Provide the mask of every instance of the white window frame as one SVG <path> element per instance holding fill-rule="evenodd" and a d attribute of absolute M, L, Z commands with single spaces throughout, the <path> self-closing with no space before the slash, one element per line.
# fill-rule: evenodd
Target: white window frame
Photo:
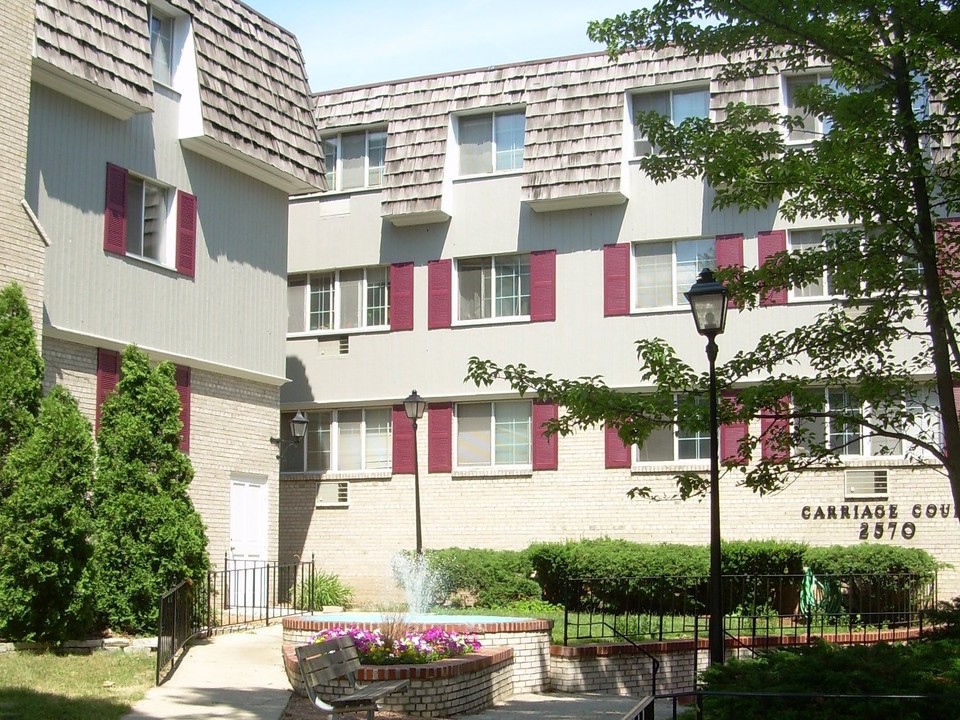
<path fill-rule="evenodd" d="M 651 312 L 674 309 L 687 308 L 689 304 L 683 296 L 695 282 L 701 270 L 707 268 L 716 270 L 716 238 L 680 238 L 637 242 L 631 243 L 630 271 L 631 308 L 633 312 Z M 639 271 L 638 266 L 644 248 L 648 249 L 654 246 L 670 244 L 671 260 L 671 304 L 640 305 Z M 698 257 L 694 262 L 695 271 L 692 275 L 688 273 L 681 278 L 677 247 L 685 243 L 697 243 L 712 244 L 712 258 L 702 260 Z M 683 261 L 683 265 L 690 265 L 689 261 Z"/>
<path fill-rule="evenodd" d="M 337 334 L 389 330 L 390 326 L 390 266 L 383 265 L 357 268 L 348 268 L 293 275 L 288 279 L 288 312 L 292 314 L 288 320 L 288 336 L 312 336 L 320 334 Z M 328 327 L 311 328 L 314 294 L 320 294 L 314 288 L 329 278 L 330 282 L 332 324 Z M 345 327 L 343 304 L 345 300 L 344 274 L 361 272 L 358 309 L 358 325 Z M 299 303 L 302 313 L 300 324 L 305 329 L 290 331 L 290 326 Z M 383 323 L 369 323 L 369 314 L 382 307 Z M 371 293 L 379 289 L 383 294 L 383 304 L 375 306 L 371 303 Z M 381 285 L 373 285 L 371 275 L 374 271 L 382 273 L 385 283 Z M 300 287 L 304 288 L 300 293 L 293 290 Z"/>
<path fill-rule="evenodd" d="M 809 249 L 816 249 L 820 250 L 825 248 L 825 233 L 843 228 L 790 228 L 787 234 L 788 249 L 791 253 Z M 812 287 L 812 284 L 804 286 L 802 289 L 792 285 L 788 290 L 788 298 L 790 302 L 811 302 L 835 299 L 839 296 L 831 292 L 832 280 L 825 267 L 818 283 L 821 290 L 820 294 L 800 294 L 805 290 Z M 797 246 L 795 235 L 801 233 L 819 233 L 819 241 L 817 245 L 809 244 L 802 248 Z"/>
<path fill-rule="evenodd" d="M 322 138 L 328 186 L 330 192 L 352 192 L 370 189 L 380 189 L 384 183 L 387 137 L 386 128 L 371 128 L 369 129 L 339 132 Z M 344 176 L 342 150 L 344 137 L 364 135 L 363 168 L 363 183 L 344 187 L 343 182 Z M 381 163 L 375 165 L 371 163 L 372 153 L 371 149 L 373 142 L 382 140 Z M 330 164 L 331 150 L 334 158 L 331 169 Z"/>
<path fill-rule="evenodd" d="M 128 173 L 126 183 L 126 255 L 147 262 L 175 269 L 176 236 L 175 207 L 175 194 L 173 188 L 140 175 Z M 151 190 L 160 199 L 159 212 L 155 219 L 159 226 L 149 234 L 153 239 L 153 249 L 149 249 L 147 236 L 148 210 Z"/>
<path fill-rule="evenodd" d="M 845 443 L 843 447 L 834 448 L 834 444 L 831 439 L 832 435 L 839 435 L 839 431 L 834 433 L 832 426 L 835 420 L 831 417 L 804 419 L 805 424 L 822 424 L 824 443 L 829 450 L 836 451 L 836 456 L 847 459 L 884 460 L 901 460 L 909 458 L 923 458 L 927 456 L 926 452 L 916 446 L 911 446 L 904 449 L 903 442 L 882 436 L 870 434 L 869 430 L 861 426 L 847 433 L 856 437 L 856 452 L 851 452 L 852 445 Z M 938 403 L 932 395 L 928 395 L 924 400 L 906 400 L 903 405 L 916 407 L 915 425 L 906 431 L 917 434 L 928 434 L 933 431 L 934 436 L 928 439 L 935 444 L 939 444 L 940 440 Z M 824 388 L 824 412 L 832 412 L 837 406 L 831 403 L 832 397 L 842 393 L 848 403 L 851 398 L 849 392 L 836 388 Z M 869 417 L 871 409 L 869 404 L 863 403 L 860 408 L 864 414 Z M 883 447 L 900 447 L 897 451 L 883 452 Z M 799 453 L 803 454 L 802 449 L 798 448 Z"/>
<path fill-rule="evenodd" d="M 672 459 L 652 459 L 645 457 L 645 452 L 641 446 L 637 444 L 633 445 L 632 459 L 634 467 L 640 468 L 657 465 L 680 465 L 701 464 L 710 460 L 710 437 L 709 430 L 697 431 L 689 431 L 681 426 L 679 419 L 669 428 L 658 428 L 651 433 L 643 447 L 649 448 L 649 440 L 656 434 L 665 435 L 669 432 L 672 442 Z M 697 449 L 696 457 L 680 458 L 681 442 L 692 442 Z M 699 396 L 695 398 L 696 405 L 705 406 L 708 402 L 708 398 Z M 679 403 L 679 397 L 675 398 Z"/>
<path fill-rule="evenodd" d="M 781 105 L 783 116 L 801 114 L 801 109 L 791 105 L 791 85 L 800 81 L 813 79 L 813 84 L 822 85 L 833 85 L 832 73 L 828 70 L 786 74 L 781 75 Z M 783 131 L 786 143 L 792 145 L 807 145 L 828 133 L 832 127 L 832 119 L 822 120 L 812 115 L 805 117 L 809 117 L 813 124 L 812 129 L 800 129 L 791 131 L 784 127 Z"/>
<path fill-rule="evenodd" d="M 636 118 L 639 111 L 637 99 L 644 96 L 650 97 L 657 95 L 666 97 L 668 113 L 666 115 L 670 120 L 672 124 L 677 125 L 675 104 L 676 96 L 681 95 L 698 94 L 707 93 L 707 110 L 705 115 L 687 116 L 688 117 L 702 117 L 706 119 L 712 119 L 711 101 L 712 97 L 709 82 L 701 82 L 693 84 L 676 86 L 667 88 L 659 87 L 647 89 L 640 89 L 630 92 L 630 121 L 632 129 L 633 143 L 632 156 L 636 158 L 658 154 L 659 150 L 642 134 L 636 123 Z"/>
<path fill-rule="evenodd" d="M 456 139 L 457 175 L 461 177 L 481 177 L 496 174 L 520 173 L 523 169 L 525 150 L 526 128 L 526 112 L 524 107 L 511 107 L 488 112 L 464 114 L 455 116 Z M 462 123 L 480 120 L 485 118 L 490 118 L 490 153 L 489 157 L 490 169 L 467 172 L 463 167 Z M 498 129 L 497 118 L 517 117 L 523 118 L 523 127 L 522 142 L 519 148 L 520 160 L 519 165 L 511 161 L 510 166 L 500 167 L 499 162 L 501 156 L 508 152 L 515 157 L 518 149 L 511 145 L 506 152 L 497 148 L 502 144 L 502 136 Z"/>
<path fill-rule="evenodd" d="M 475 470 L 479 469 L 512 470 L 517 469 L 530 470 L 532 466 L 532 402 L 527 400 L 504 400 L 500 401 L 474 402 L 457 403 L 455 407 L 453 439 L 454 445 L 453 452 L 456 470 Z M 460 433 L 461 415 L 467 406 L 474 408 L 478 408 L 485 406 L 489 408 L 489 445 L 486 449 L 489 457 L 489 463 L 465 463 L 461 461 L 461 438 Z M 506 406 L 515 408 L 526 405 L 526 462 L 499 462 L 497 456 L 497 431 L 498 427 L 497 414 L 501 410 L 501 418 L 505 414 Z"/>
<path fill-rule="evenodd" d="M 308 473 L 312 474 L 341 473 L 365 474 L 376 473 L 392 474 L 392 407 L 372 407 L 368 408 L 344 408 L 333 410 L 312 410 L 304 412 L 308 422 L 307 431 L 300 443 L 291 443 L 289 421 L 293 413 L 285 412 L 281 414 L 281 468 L 284 473 Z M 359 467 L 340 467 L 345 464 L 341 446 L 341 421 L 341 414 L 361 412 L 359 441 Z M 368 416 L 375 412 L 384 415 L 387 422 L 384 442 L 386 449 L 384 461 L 378 466 L 371 466 L 367 457 L 368 446 L 373 428 L 368 427 Z M 311 457 L 320 457 L 321 461 L 311 465 Z"/>
<path fill-rule="evenodd" d="M 150 34 L 151 62 L 153 80 L 172 88 L 176 64 L 175 54 L 176 50 L 176 17 L 172 14 L 153 5 L 149 5 L 149 13 L 148 26 Z M 166 62 L 162 62 L 158 52 L 158 44 L 165 45 Z"/>
<path fill-rule="evenodd" d="M 471 325 L 475 324 L 529 321 L 531 296 L 530 261 L 530 254 L 512 254 L 508 255 L 491 255 L 455 259 L 456 270 L 453 282 L 453 296 L 456 303 L 454 325 Z M 463 307 L 461 293 L 462 265 L 472 262 L 489 263 L 489 269 L 481 268 L 482 275 L 479 301 L 482 308 L 488 300 L 490 307 L 490 315 L 463 319 Z M 517 278 L 520 285 L 518 294 L 508 295 L 499 295 L 499 279 L 497 272 L 498 262 L 501 268 L 508 263 L 516 266 L 519 262 L 520 274 L 513 273 L 512 277 Z M 521 312 L 505 314 L 501 314 L 500 303 L 515 298 Z M 528 312 L 522 312 L 524 303 Z M 486 295 L 488 282 L 490 295 Z M 485 276 L 489 271 L 489 279 Z"/>

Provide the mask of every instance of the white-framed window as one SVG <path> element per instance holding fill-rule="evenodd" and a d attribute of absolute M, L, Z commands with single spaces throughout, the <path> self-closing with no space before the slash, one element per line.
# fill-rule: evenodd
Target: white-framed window
<path fill-rule="evenodd" d="M 306 435 L 299 444 L 290 444 L 289 423 L 294 413 L 281 413 L 281 436 L 282 440 L 281 469 L 285 472 L 343 472 L 388 471 L 392 468 L 392 408 L 365 408 L 324 411 L 311 411 L 304 413 L 308 421 Z"/>
<path fill-rule="evenodd" d="M 824 238 L 823 231 L 819 229 L 789 230 L 789 249 L 794 252 L 800 252 L 823 249 L 824 245 Z M 824 267 L 819 279 L 813 281 L 801 287 L 795 287 L 791 290 L 793 298 L 798 299 L 833 296 L 832 278 Z"/>
<path fill-rule="evenodd" d="M 636 120 L 639 115 L 646 112 L 655 112 L 670 119 L 671 123 L 675 126 L 690 118 L 709 118 L 710 104 L 710 92 L 708 86 L 696 86 L 646 92 L 637 92 L 632 95 L 632 103 L 634 134 L 634 155 L 638 157 L 655 154 L 657 150 L 638 126 Z"/>
<path fill-rule="evenodd" d="M 922 449 L 901 439 L 880 435 L 857 423 L 844 420 L 843 415 L 861 413 L 872 423 L 891 431 L 896 429 L 889 421 L 890 416 L 884 407 L 873 408 L 862 403 L 845 389 L 825 388 L 824 393 L 824 412 L 838 414 L 842 417 L 825 417 L 805 418 L 797 421 L 797 427 L 810 433 L 807 442 L 822 444 L 836 455 L 844 457 L 918 457 L 927 454 Z M 895 411 L 911 413 L 913 417 L 908 426 L 899 428 L 905 434 L 923 439 L 931 444 L 940 445 L 940 423 L 938 407 L 935 396 L 926 392 L 918 392 L 897 406 Z"/>
<path fill-rule="evenodd" d="M 172 189 L 132 174 L 128 174 L 126 196 L 126 254 L 173 267 L 174 263 L 173 251 L 175 243 L 170 235 L 168 219 L 170 217 Z"/>
<path fill-rule="evenodd" d="M 338 270 L 291 277 L 288 282 L 288 333 L 334 330 L 348 330 L 364 328 L 389 328 L 389 284 L 390 272 L 387 266 L 370 267 Z"/>
<path fill-rule="evenodd" d="M 528 467 L 532 464 L 531 447 L 532 404 L 528 401 L 499 401 L 478 403 L 459 403 L 456 407 L 456 449 L 457 467 L 463 468 L 482 467 Z"/>
<path fill-rule="evenodd" d="M 328 188 L 333 191 L 381 187 L 383 183 L 387 137 L 386 130 L 363 130 L 349 133 L 343 133 L 323 138 Z"/>
<path fill-rule="evenodd" d="M 684 295 L 696 281 L 702 269 L 716 269 L 716 247 L 715 238 L 633 243 L 634 309 L 645 309 L 682 306 L 688 304 Z"/>
<path fill-rule="evenodd" d="M 826 85 L 838 90 L 838 86 L 833 80 L 830 74 L 821 72 L 798 75 L 788 75 L 783 77 L 782 82 L 784 111 L 787 115 L 804 117 L 802 126 L 788 131 L 787 136 L 788 141 L 798 143 L 808 143 L 828 133 L 832 127 L 832 120 L 826 117 L 822 119 L 811 114 L 803 108 L 800 98 L 805 88 L 809 88 L 819 85 Z"/>
<path fill-rule="evenodd" d="M 174 50 L 174 29 L 175 21 L 173 17 L 150 5 L 149 11 L 150 37 L 153 79 L 166 85 L 172 85 L 174 62 L 173 54 Z"/>
<path fill-rule="evenodd" d="M 530 255 L 491 256 L 457 259 L 456 264 L 458 311 L 458 320 L 463 321 L 525 317 L 530 315 Z"/>
<path fill-rule="evenodd" d="M 664 427 L 653 431 L 642 446 L 634 446 L 634 460 L 636 464 L 675 462 L 692 462 L 710 459 L 710 438 L 708 430 L 695 430 L 685 426 L 681 423 L 676 423 L 672 428 Z M 709 401 L 705 398 L 696 397 L 695 401 L 698 406 L 706 406 Z"/>
<path fill-rule="evenodd" d="M 484 174 L 522 169 L 524 144 L 525 114 L 523 110 L 509 110 L 482 114 L 458 116 L 459 175 Z"/>

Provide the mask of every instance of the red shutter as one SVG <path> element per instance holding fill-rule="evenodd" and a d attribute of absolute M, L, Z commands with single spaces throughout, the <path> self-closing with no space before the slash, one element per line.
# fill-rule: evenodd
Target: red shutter
<path fill-rule="evenodd" d="M 393 406 L 392 417 L 392 474 L 413 474 L 415 469 L 415 451 L 412 421 L 407 417 L 403 405 Z"/>
<path fill-rule="evenodd" d="M 123 255 L 126 253 L 127 199 L 127 169 L 108 163 L 106 172 L 105 215 L 103 248 L 107 252 Z"/>
<path fill-rule="evenodd" d="M 743 259 L 743 242 L 744 238 L 743 234 L 729 234 L 725 235 L 720 235 L 715 238 L 715 248 L 717 268 L 733 267 L 742 268 L 744 264 Z M 728 302 L 728 308 L 732 308 L 736 306 L 731 298 Z"/>
<path fill-rule="evenodd" d="M 412 262 L 394 264 L 390 266 L 390 325 L 392 331 L 409 331 L 414 329 L 413 312 L 413 301 L 414 267 Z"/>
<path fill-rule="evenodd" d="M 558 417 L 558 405 L 554 403 L 534 401 L 532 411 L 532 466 L 533 470 L 556 470 L 558 466 L 558 435 L 546 436 L 542 428 L 543 424 Z"/>
<path fill-rule="evenodd" d="M 546 250 L 531 253 L 530 262 L 530 314 L 532 322 L 545 321 L 556 321 L 556 250 Z"/>
<path fill-rule="evenodd" d="M 96 401 L 95 424 L 96 432 L 100 429 L 101 408 L 103 403 L 119 382 L 120 372 L 120 355 L 117 351 L 98 349 L 97 370 L 97 388 Z"/>
<path fill-rule="evenodd" d="M 604 317 L 629 315 L 630 290 L 629 283 L 630 274 L 629 270 L 630 248 L 627 244 L 604 245 L 603 267 L 604 271 Z"/>
<path fill-rule="evenodd" d="M 627 468 L 631 467 L 631 447 L 625 445 L 618 435 L 616 428 L 609 426 L 605 426 L 605 468 L 609 469 L 614 468 Z"/>
<path fill-rule="evenodd" d="M 432 473 L 452 471 L 452 403 L 437 403 L 428 405 L 428 472 Z"/>
<path fill-rule="evenodd" d="M 177 198 L 176 271 L 190 277 L 195 277 L 195 266 L 197 223 L 197 197 L 183 191 L 178 191 Z"/>
<path fill-rule="evenodd" d="M 775 231 L 757 232 L 759 266 L 763 266 L 768 259 L 777 252 L 786 251 L 786 231 L 782 230 Z M 760 305 L 765 306 L 781 305 L 787 303 L 787 288 L 780 288 L 765 293 L 761 298 Z"/>
<path fill-rule="evenodd" d="M 789 433 L 789 422 L 787 418 L 781 417 L 761 417 L 761 450 L 763 459 L 780 462 L 788 459 L 785 449 L 775 446 L 771 435 L 777 435 Z M 789 396 L 781 400 L 780 409 L 761 409 L 761 415 L 773 415 L 784 410 L 789 406 Z"/>
<path fill-rule="evenodd" d="M 452 261 L 448 259 L 428 261 L 428 329 L 450 328 L 452 316 L 451 307 L 452 285 Z"/>
<path fill-rule="evenodd" d="M 180 450 L 185 453 L 190 453 L 190 421 L 191 399 L 191 368 L 177 365 L 175 373 L 176 388 L 179 396 L 181 407 L 180 417 L 182 424 L 182 428 L 180 446 Z"/>
<path fill-rule="evenodd" d="M 721 425 L 720 430 L 720 461 L 727 464 L 746 465 L 746 460 L 740 455 L 739 442 L 746 437 L 748 430 L 748 424 L 744 421 Z M 735 400 L 738 394 L 734 392 L 723 392 L 722 397 L 726 400 Z"/>
<path fill-rule="evenodd" d="M 941 292 L 945 298 L 949 299 L 955 296 L 960 289 L 960 218 L 949 218 L 937 221 L 936 238 Z"/>

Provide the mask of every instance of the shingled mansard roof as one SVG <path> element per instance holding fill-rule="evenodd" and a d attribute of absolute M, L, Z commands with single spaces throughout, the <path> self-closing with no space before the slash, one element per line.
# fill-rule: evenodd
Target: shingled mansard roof
<path fill-rule="evenodd" d="M 384 215 L 402 223 L 404 217 L 441 218 L 443 175 L 450 115 L 487 108 L 524 107 L 526 118 L 523 176 L 523 199 L 536 209 L 561 208 L 574 199 L 581 203 L 592 196 L 599 205 L 626 201 L 622 181 L 626 92 L 633 90 L 693 81 L 710 81 L 714 110 L 740 100 L 755 104 L 774 105 L 779 102 L 779 80 L 773 75 L 726 86 L 714 80 L 725 61 L 719 56 L 691 57 L 676 49 L 627 53 L 614 63 L 603 53 L 565 57 L 316 93 L 314 111 L 321 135 L 341 127 L 387 125 L 387 149 L 382 207 Z"/>
<path fill-rule="evenodd" d="M 237 0 L 170 0 L 170 5 L 192 17 L 203 126 L 202 140 L 269 169 L 290 192 L 324 187 L 323 159 L 311 113 L 311 101 L 301 50 L 295 36 Z M 64 80 L 83 85 L 105 99 L 103 109 L 119 116 L 153 109 L 153 87 L 148 20 L 149 4 L 144 0 L 37 0 L 35 71 L 42 75 L 41 81 L 68 92 Z M 192 147 L 203 152 L 201 144 Z"/>

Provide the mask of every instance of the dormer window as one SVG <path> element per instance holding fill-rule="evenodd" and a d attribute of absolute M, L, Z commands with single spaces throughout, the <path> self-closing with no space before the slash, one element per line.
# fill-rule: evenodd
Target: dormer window
<path fill-rule="evenodd" d="M 523 163 L 525 116 L 523 111 L 512 110 L 458 117 L 459 175 L 483 174 L 523 169 Z"/>
<path fill-rule="evenodd" d="M 639 92 L 633 95 L 634 155 L 638 157 L 656 154 L 657 150 L 648 139 L 645 132 L 637 126 L 637 116 L 647 112 L 655 112 L 669 119 L 674 126 L 678 126 L 684 121 L 691 118 L 709 118 L 710 104 L 709 87 L 699 86 L 652 92 Z"/>
<path fill-rule="evenodd" d="M 327 182 L 330 190 L 347 190 L 379 187 L 383 184 L 387 135 L 382 129 L 347 133 L 342 133 L 323 139 Z"/>
<path fill-rule="evenodd" d="M 152 67 L 154 80 L 168 86 L 172 85 L 173 71 L 173 54 L 174 18 L 150 6 L 150 32 Z"/>

